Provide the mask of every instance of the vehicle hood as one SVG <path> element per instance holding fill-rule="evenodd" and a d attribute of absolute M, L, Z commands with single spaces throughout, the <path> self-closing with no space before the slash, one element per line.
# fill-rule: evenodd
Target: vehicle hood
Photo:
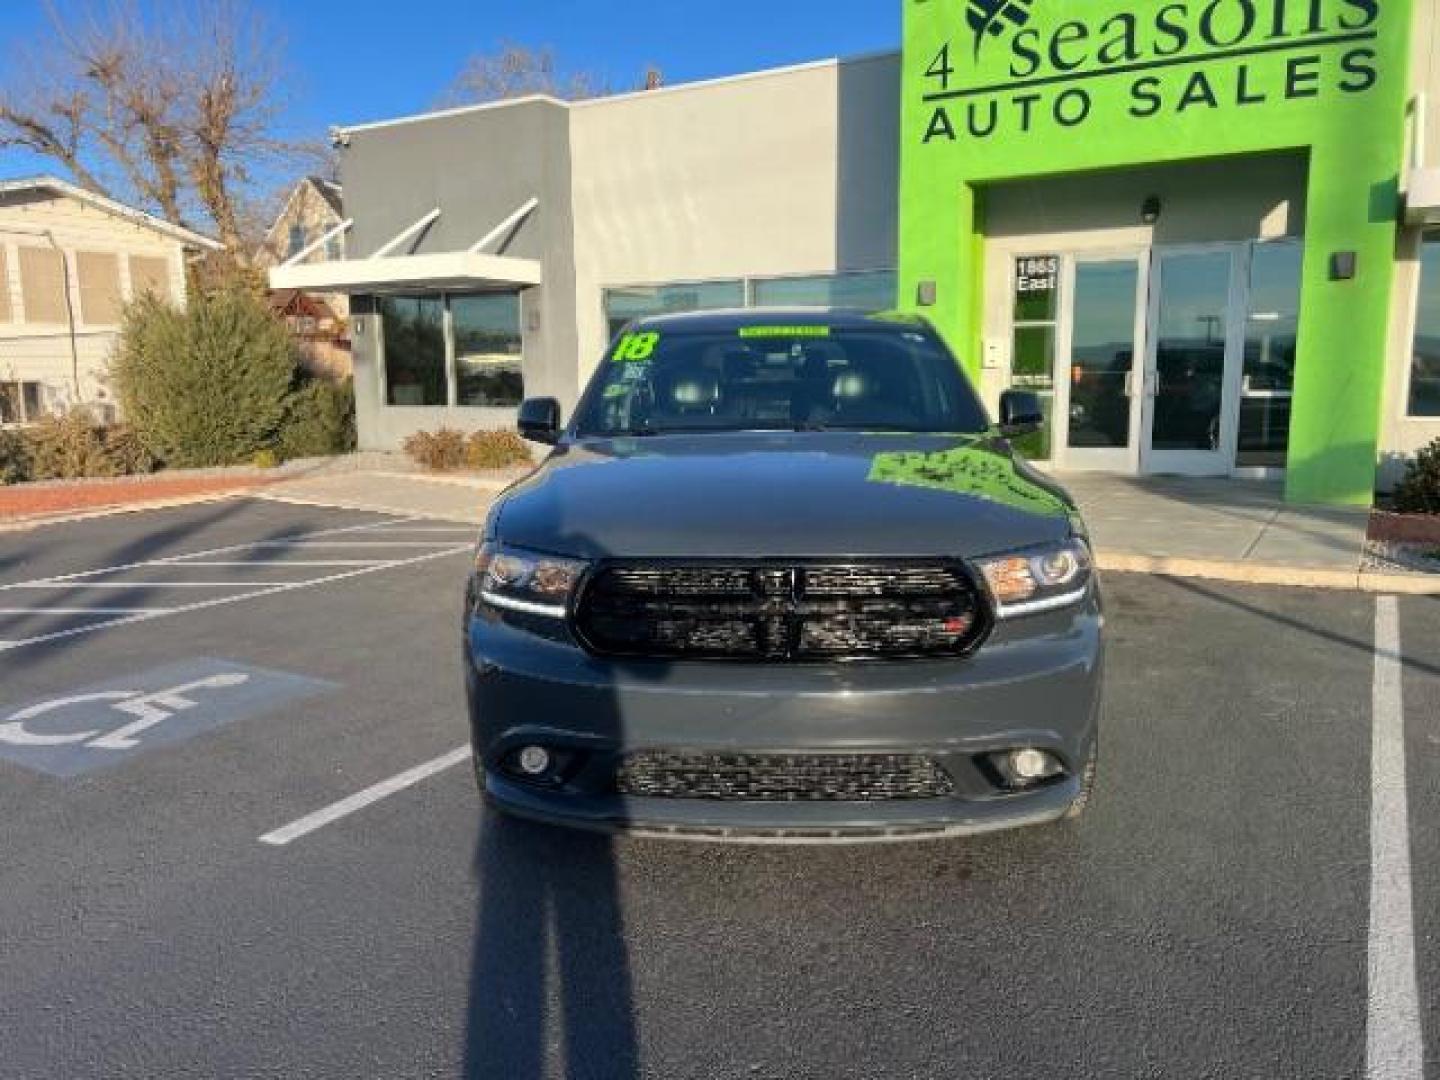
<path fill-rule="evenodd" d="M 491 530 L 504 543 L 576 557 L 695 557 L 978 556 L 1062 539 L 1071 534 L 1074 506 L 1063 490 L 1014 457 L 1002 440 L 984 437 L 867 435 L 850 433 L 768 433 L 588 440 L 560 447 L 534 474 L 506 493 L 491 520 Z"/>

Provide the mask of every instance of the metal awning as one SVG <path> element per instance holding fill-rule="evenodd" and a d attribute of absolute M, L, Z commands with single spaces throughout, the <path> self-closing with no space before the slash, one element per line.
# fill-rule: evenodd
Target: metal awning
<path fill-rule="evenodd" d="M 508 239 L 539 205 L 539 199 L 530 199 L 467 250 L 432 254 L 393 254 L 422 233 L 442 215 L 439 207 L 428 212 L 366 258 L 304 264 L 303 260 L 334 237 L 353 227 L 353 219 L 346 220 L 269 272 L 269 283 L 272 290 L 350 293 L 378 293 L 415 290 L 432 291 L 523 288 L 541 284 L 541 263 L 537 260 L 492 253 L 484 250 Z"/>
<path fill-rule="evenodd" d="M 314 292 L 365 293 L 416 289 L 431 290 L 529 287 L 541 284 L 541 263 L 535 260 L 470 252 L 459 252 L 337 261 L 271 269 L 269 276 L 270 288 L 278 290 L 295 289 Z"/>
<path fill-rule="evenodd" d="M 1440 225 L 1440 168 L 1414 168 L 1408 173 L 1405 203 L 1406 222 L 1410 225 Z"/>

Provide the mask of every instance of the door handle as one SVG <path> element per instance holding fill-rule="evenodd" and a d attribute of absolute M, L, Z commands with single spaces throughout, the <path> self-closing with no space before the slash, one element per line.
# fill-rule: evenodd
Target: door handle
<path fill-rule="evenodd" d="M 1133 369 L 1126 372 L 1124 382 L 1124 395 L 1128 398 L 1133 398 L 1135 395 L 1135 384 L 1134 375 Z"/>

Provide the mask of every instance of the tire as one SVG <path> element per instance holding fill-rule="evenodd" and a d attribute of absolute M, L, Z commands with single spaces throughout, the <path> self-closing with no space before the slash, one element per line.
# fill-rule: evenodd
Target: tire
<path fill-rule="evenodd" d="M 1070 821 L 1077 820 L 1083 816 L 1092 800 L 1098 772 L 1098 738 L 1094 741 L 1082 772 L 1080 791 L 1064 813 L 1063 820 Z"/>

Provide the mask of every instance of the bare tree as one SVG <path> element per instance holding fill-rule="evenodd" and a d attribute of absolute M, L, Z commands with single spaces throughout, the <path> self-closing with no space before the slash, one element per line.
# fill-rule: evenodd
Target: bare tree
<path fill-rule="evenodd" d="M 480 103 L 509 99 L 534 94 L 545 94 L 565 100 L 580 100 L 611 95 L 618 91 L 605 78 L 595 72 L 561 68 L 551 47 L 535 48 L 503 40 L 495 52 L 475 54 L 468 60 L 441 100 L 446 105 Z M 646 71 L 642 87 L 651 90 L 661 85 L 662 78 L 658 69 L 651 67 Z"/>
<path fill-rule="evenodd" d="M 280 138 L 283 74 L 276 64 L 275 38 L 258 14 L 241 0 L 199 0 L 183 5 L 144 0 L 52 0 L 47 5 L 54 34 L 8 69 L 9 77 L 0 88 L 0 147 L 20 147 L 55 161 L 80 184 L 99 193 L 138 203 L 176 224 L 208 223 L 236 255 L 251 247 L 249 202 L 259 187 L 316 152 L 312 148 Z"/>

